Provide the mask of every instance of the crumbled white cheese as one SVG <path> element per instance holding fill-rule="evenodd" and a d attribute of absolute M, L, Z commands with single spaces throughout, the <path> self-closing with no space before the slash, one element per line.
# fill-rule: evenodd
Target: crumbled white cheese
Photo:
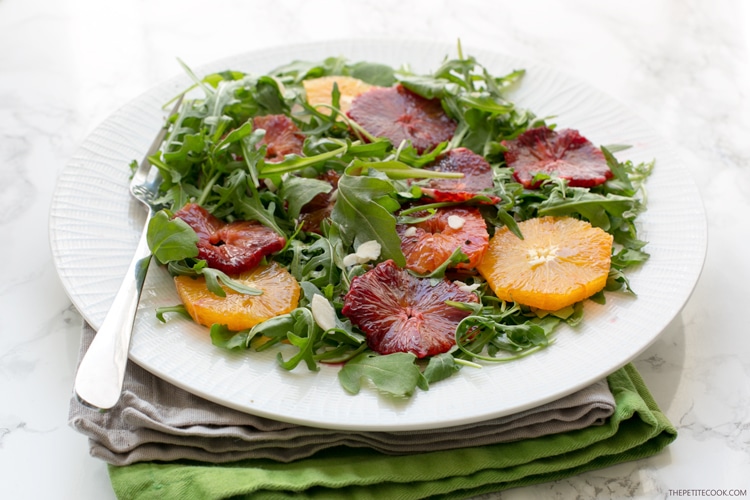
<path fill-rule="evenodd" d="M 453 229 L 461 229 L 464 225 L 465 221 L 462 217 L 454 215 L 450 215 L 448 218 L 448 225 Z"/>
<path fill-rule="evenodd" d="M 467 293 L 471 293 L 478 289 L 480 286 L 479 282 L 471 285 L 469 285 L 457 280 L 458 281 L 454 281 L 454 284 L 457 285 L 460 290 Z"/>
<path fill-rule="evenodd" d="M 356 254 L 356 253 L 346 255 L 343 259 L 343 262 L 344 266 L 349 267 L 353 266 L 359 263 L 359 259 Z"/>
<path fill-rule="evenodd" d="M 364 262 L 375 260 L 380 256 L 381 251 L 381 247 L 380 243 L 374 240 L 370 240 L 361 244 L 357 249 L 356 254 L 361 258 L 359 259 L 364 259 Z"/>
<path fill-rule="evenodd" d="M 417 229 L 415 226 L 411 226 L 404 231 L 404 236 L 409 237 L 413 236 L 417 233 Z"/>
<path fill-rule="evenodd" d="M 345 256 L 343 260 L 344 265 L 348 267 L 358 264 L 363 264 L 375 260 L 380 256 L 381 250 L 381 246 L 376 240 L 371 240 L 360 244 L 355 253 Z"/>
<path fill-rule="evenodd" d="M 277 191 L 277 187 L 274 182 L 270 179 L 269 178 L 266 178 L 262 179 L 267 189 L 271 192 L 275 192 Z"/>
<path fill-rule="evenodd" d="M 262 180 L 267 189 L 272 192 L 276 192 L 278 189 L 278 187 L 271 179 L 267 178 L 263 178 Z M 284 173 L 281 177 L 282 182 L 286 180 L 289 176 L 291 174 L 287 173 Z"/>
<path fill-rule="evenodd" d="M 325 331 L 327 331 L 336 327 L 336 314 L 334 308 L 326 298 L 321 295 L 316 293 L 311 300 L 311 312 L 316 323 Z"/>

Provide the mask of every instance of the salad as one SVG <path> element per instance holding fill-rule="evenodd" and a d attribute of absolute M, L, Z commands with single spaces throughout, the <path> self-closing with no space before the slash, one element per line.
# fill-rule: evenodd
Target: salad
<path fill-rule="evenodd" d="M 177 321 L 176 314 L 206 326 L 217 348 L 249 351 L 276 350 L 279 367 L 292 371 L 301 365 L 316 372 L 323 363 L 339 366 L 338 377 L 344 390 L 357 394 L 365 382 L 392 396 L 407 397 L 460 371 L 493 362 L 509 362 L 553 345 L 555 329 L 563 322 L 574 326 L 584 319 L 585 300 L 603 302 L 609 292 L 632 294 L 625 271 L 649 258 L 637 234 L 636 219 L 645 208 L 644 184 L 654 163 L 619 162 L 614 155 L 625 146 L 595 146 L 579 130 L 558 130 L 552 120 L 520 108 L 506 97 L 515 85 L 523 85 L 523 69 L 497 76 L 459 50 L 458 58 L 446 58 L 432 74 L 414 74 L 409 68 L 331 58 L 318 62 L 295 61 L 260 76 L 232 70 L 199 77 L 186 68 L 194 81 L 178 111 L 169 118 L 169 132 L 160 151 L 149 159 L 162 175 L 159 201 L 164 208 L 149 221 L 148 241 L 155 258 L 170 271 L 182 303 L 156 310 L 159 321 Z"/>

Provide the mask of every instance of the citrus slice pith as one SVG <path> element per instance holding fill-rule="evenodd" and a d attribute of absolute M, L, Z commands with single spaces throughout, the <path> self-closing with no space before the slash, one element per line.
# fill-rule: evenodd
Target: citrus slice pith
<path fill-rule="evenodd" d="M 214 324 L 226 325 L 229 330 L 238 331 L 249 328 L 267 319 L 290 312 L 297 307 L 301 289 L 295 278 L 279 264 L 274 262 L 269 265 L 260 265 L 251 270 L 232 277 L 249 287 L 261 290 L 262 295 L 246 295 L 224 288 L 227 297 L 219 297 L 208 290 L 203 277 L 193 278 L 186 276 L 176 276 L 174 280 L 177 291 L 187 311 L 196 323 L 209 327 Z"/>
<path fill-rule="evenodd" d="M 344 114 L 349 110 L 353 99 L 357 96 L 373 87 L 373 86 L 359 79 L 350 76 L 332 75 L 302 81 L 306 94 L 307 102 L 325 114 L 330 111 L 324 107 L 332 105 L 332 94 L 334 82 L 336 83 L 340 93 L 339 108 Z"/>
<path fill-rule="evenodd" d="M 548 311 L 556 311 L 587 298 L 603 289 L 609 275 L 613 237 L 601 229 L 593 227 L 587 222 L 568 217 L 546 217 L 527 220 L 518 224 L 524 239 L 520 239 L 503 226 L 490 240 L 489 247 L 477 269 L 500 299 L 510 301 Z"/>

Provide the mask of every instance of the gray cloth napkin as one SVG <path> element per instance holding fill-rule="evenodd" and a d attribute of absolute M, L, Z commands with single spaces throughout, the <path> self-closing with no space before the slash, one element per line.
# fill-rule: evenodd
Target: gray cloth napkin
<path fill-rule="evenodd" d="M 603 380 L 569 396 L 527 411 L 473 424 L 432 430 L 401 432 L 362 432 L 331 430 L 286 423 L 251 415 L 218 405 L 173 386 L 131 362 L 127 368 L 122 397 L 115 407 L 105 412 L 85 406 L 72 395 L 68 422 L 74 429 L 89 437 L 90 454 L 114 465 L 128 465 L 136 462 L 190 459 L 213 463 L 222 463 L 253 458 L 266 458 L 284 463 L 308 457 L 321 450 L 337 446 L 366 447 L 391 455 L 409 454 L 507 442 L 574 430 L 601 424 L 615 411 L 615 402 L 607 383 Z M 84 322 L 80 354 L 85 352 L 96 332 Z"/>

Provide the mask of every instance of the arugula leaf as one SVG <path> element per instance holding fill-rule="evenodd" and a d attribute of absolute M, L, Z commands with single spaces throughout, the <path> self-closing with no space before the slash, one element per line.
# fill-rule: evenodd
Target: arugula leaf
<path fill-rule="evenodd" d="M 351 76 L 362 80 L 373 85 L 384 86 L 391 86 L 395 81 L 395 72 L 393 68 L 384 64 L 367 62 L 348 63 L 343 57 L 330 57 L 320 62 L 302 61 L 293 61 L 274 70 L 269 73 L 292 83 L 298 83 L 305 79 L 333 75 L 340 75 Z"/>
<path fill-rule="evenodd" d="M 456 331 L 457 346 L 461 357 L 467 357 L 492 362 L 506 362 L 526 356 L 548 346 L 552 342 L 550 336 L 562 319 L 550 315 L 543 318 L 531 319 L 519 318 L 517 314 L 520 309 L 515 306 L 495 314 L 484 311 L 467 316 L 459 324 Z M 487 354 L 481 354 L 485 348 Z M 498 357 L 499 352 L 505 353 Z"/>
<path fill-rule="evenodd" d="M 275 212 L 276 206 L 275 202 L 264 204 L 260 195 L 256 193 L 254 196 L 238 198 L 234 198 L 234 206 L 241 219 L 248 220 L 255 220 L 266 226 L 271 228 L 281 235 L 288 238 L 288 234 L 279 224 L 276 219 Z M 272 197 L 267 193 L 265 194 L 269 197 Z"/>
<path fill-rule="evenodd" d="M 156 309 L 155 314 L 158 320 L 163 323 L 167 323 L 166 322 L 165 314 L 170 313 L 175 313 L 180 315 L 186 319 L 193 320 L 189 314 L 182 303 L 178 305 L 159 307 Z"/>
<path fill-rule="evenodd" d="M 223 349 L 236 350 L 245 350 L 249 335 L 248 331 L 237 332 L 229 330 L 225 325 L 215 324 L 210 327 L 210 335 L 212 344 Z"/>
<path fill-rule="evenodd" d="M 463 174 L 459 172 L 443 172 L 411 167 L 405 163 L 393 160 L 389 161 L 367 161 L 355 159 L 346 170 L 346 173 L 350 175 L 365 175 L 369 169 L 373 169 L 383 173 L 392 179 L 408 179 L 419 178 L 423 179 L 444 178 L 454 179 L 455 178 L 464 178 Z"/>
<path fill-rule="evenodd" d="M 319 238 L 304 251 L 305 257 L 305 261 L 302 266 L 300 275 L 302 281 L 309 282 L 316 286 L 323 287 L 330 284 L 337 283 L 340 277 L 340 269 L 336 264 L 334 256 L 335 250 L 331 241 L 327 238 Z"/>
<path fill-rule="evenodd" d="M 279 343 L 286 339 L 289 333 L 294 331 L 295 325 L 295 320 L 289 312 L 266 320 L 256 325 L 250 329 L 246 344 L 247 347 L 254 347 L 256 351 L 261 351 Z M 261 338 L 264 339 L 262 343 L 252 345 L 252 340 Z"/>
<path fill-rule="evenodd" d="M 642 251 L 629 248 L 624 248 L 613 255 L 611 260 L 612 266 L 618 269 L 622 269 L 643 263 L 649 258 L 649 254 Z"/>
<path fill-rule="evenodd" d="M 478 110 L 492 114 L 503 114 L 508 113 L 514 109 L 514 105 L 496 96 L 494 96 L 487 92 L 471 94 L 469 95 L 463 95 L 458 98 L 458 102 L 463 105 L 471 107 Z"/>
<path fill-rule="evenodd" d="M 306 308 L 297 308 L 290 313 L 290 317 L 293 322 L 292 329 L 287 332 L 287 338 L 292 345 L 298 348 L 298 352 L 288 360 L 284 360 L 281 351 L 277 355 L 277 360 L 281 367 L 287 370 L 293 370 L 300 362 L 304 361 L 310 371 L 318 371 L 319 368 L 314 358 L 315 346 L 318 339 L 322 331 L 316 324 L 310 310 Z"/>
<path fill-rule="evenodd" d="M 433 77 L 415 76 L 410 76 L 401 79 L 400 83 L 406 88 L 427 99 L 440 99 L 450 95 L 455 95 L 459 89 L 448 80 L 441 80 Z"/>
<path fill-rule="evenodd" d="M 230 277 L 223 272 L 219 270 L 207 267 L 202 267 L 199 272 L 205 278 L 207 287 L 214 294 L 221 297 L 225 297 L 226 293 L 221 286 L 221 284 L 238 293 L 257 296 L 264 293 L 260 290 L 249 287 L 238 281 Z"/>
<path fill-rule="evenodd" d="M 223 71 L 216 73 L 207 75 L 201 80 L 204 82 L 209 84 L 214 88 L 216 88 L 220 82 L 224 81 L 239 80 L 247 76 L 243 73 L 238 71 Z"/>
<path fill-rule="evenodd" d="M 226 293 L 222 285 L 238 293 L 249 295 L 261 295 L 263 291 L 247 286 L 241 282 L 232 278 L 218 269 L 208 268 L 206 260 L 186 259 L 178 261 L 170 261 L 168 264 L 168 269 L 171 275 L 199 276 L 203 276 L 208 290 L 220 297 L 225 297 Z"/>
<path fill-rule="evenodd" d="M 417 151 L 411 143 L 406 144 L 405 146 L 397 151 L 396 159 L 416 168 L 422 167 L 436 160 L 445 150 L 448 145 L 447 141 L 439 144 L 431 150 L 420 154 Z"/>
<path fill-rule="evenodd" d="M 538 212 L 539 216 L 550 215 L 579 215 L 585 218 L 593 225 L 607 231 L 612 227 L 610 216 L 621 217 L 627 212 L 637 207 L 637 201 L 632 198 L 610 194 L 604 195 L 592 192 L 584 188 L 568 187 L 559 185 L 550 192 L 548 199 L 539 204 Z"/>
<path fill-rule="evenodd" d="M 147 238 L 148 245 L 154 255 L 160 263 L 164 264 L 170 261 L 177 261 L 198 256 L 198 250 L 197 245 L 198 237 L 192 228 L 180 218 L 171 219 L 165 211 L 161 210 L 154 215 L 148 223 Z"/>
<path fill-rule="evenodd" d="M 327 160 L 334 158 L 342 154 L 347 150 L 347 146 L 343 145 L 333 150 L 329 151 L 310 157 L 308 156 L 302 157 L 292 154 L 286 156 L 283 161 L 271 164 L 265 164 L 259 174 L 266 176 L 297 171 L 323 163 Z"/>
<path fill-rule="evenodd" d="M 283 97 L 277 80 L 268 76 L 259 77 L 256 84 L 257 95 L 256 98 L 258 104 L 262 110 L 261 114 L 281 114 L 287 112 L 288 108 Z"/>
<path fill-rule="evenodd" d="M 398 265 L 403 267 L 405 263 L 405 258 L 401 250 L 401 241 L 396 231 L 396 220 L 393 214 L 383 206 L 381 199 L 393 195 L 395 191 L 394 187 L 387 181 L 372 177 L 363 177 L 344 174 L 338 181 L 338 193 L 332 214 L 333 221 L 337 223 L 341 230 L 341 236 L 348 245 L 358 245 L 367 241 L 377 241 L 381 246 L 381 257 L 385 259 L 392 259 Z"/>
<path fill-rule="evenodd" d="M 363 352 L 353 359 L 346 363 L 338 373 L 339 382 L 346 391 L 353 394 L 359 393 L 364 379 L 371 381 L 378 390 L 396 397 L 407 397 L 411 395 L 419 384 L 424 384 L 424 377 L 415 362 L 416 356 L 409 353 L 396 353 L 385 355 L 380 355 L 370 352 Z"/>
<path fill-rule="evenodd" d="M 372 85 L 389 87 L 395 83 L 395 73 L 392 67 L 384 64 L 363 62 L 353 64 L 350 71 L 350 75 Z"/>
<path fill-rule="evenodd" d="M 636 193 L 626 169 L 623 166 L 606 147 L 600 147 L 601 150 L 604 156 L 608 166 L 613 174 L 614 178 L 620 183 L 619 190 L 625 195 L 632 196 Z"/>
<path fill-rule="evenodd" d="M 445 261 L 433 271 L 426 276 L 434 281 L 432 283 L 436 283 L 444 278 L 447 270 L 456 266 L 457 264 L 469 261 L 469 257 L 463 252 L 459 245 L 452 253 L 446 261 Z"/>
<path fill-rule="evenodd" d="M 224 137 L 219 140 L 219 142 L 215 143 L 211 149 L 211 154 L 215 156 L 220 152 L 226 151 L 231 144 L 238 142 L 251 135 L 254 131 L 252 122 L 246 122 L 246 123 L 230 132 Z M 252 143 L 257 143 L 263 134 L 262 134 Z"/>
<path fill-rule="evenodd" d="M 301 208 L 312 200 L 319 194 L 331 192 L 333 188 L 330 183 L 319 179 L 294 176 L 290 176 L 282 182 L 280 190 L 280 197 L 287 202 L 287 212 L 291 218 L 296 219 L 300 214 Z"/>
<path fill-rule="evenodd" d="M 428 383 L 434 383 L 448 378 L 460 369 L 460 367 L 451 353 L 444 353 L 431 357 L 424 371 L 424 377 Z"/>

